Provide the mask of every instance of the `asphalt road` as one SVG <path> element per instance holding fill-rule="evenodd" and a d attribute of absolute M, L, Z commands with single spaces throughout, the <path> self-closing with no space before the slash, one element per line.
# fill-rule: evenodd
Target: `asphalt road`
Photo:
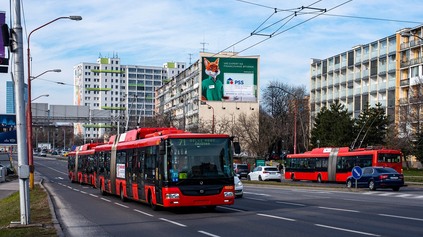
<path fill-rule="evenodd" d="M 121 202 L 118 197 L 100 195 L 98 189 L 70 182 L 67 177 L 66 161 L 36 157 L 35 162 L 35 169 L 45 180 L 44 184 L 51 194 L 59 220 L 66 236 L 223 236 L 300 236 L 397 236 L 406 237 L 423 236 L 423 187 L 404 187 L 399 193 L 388 190 L 370 192 L 364 189 L 358 191 L 345 189 L 342 184 L 337 186 L 322 184 L 317 187 L 302 187 L 279 185 L 246 184 L 244 188 L 244 197 L 236 200 L 234 206 L 218 207 L 213 212 L 200 208 L 194 208 L 153 211 L 146 205 L 135 202 Z"/>

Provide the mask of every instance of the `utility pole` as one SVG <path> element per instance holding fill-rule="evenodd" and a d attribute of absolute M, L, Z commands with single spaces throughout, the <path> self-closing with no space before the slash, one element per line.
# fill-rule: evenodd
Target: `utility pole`
<path fill-rule="evenodd" d="M 19 189 L 20 195 L 20 222 L 23 226 L 29 224 L 30 209 L 29 200 L 29 171 L 27 147 L 27 143 L 32 141 L 27 141 L 26 126 L 28 126 L 25 115 L 24 86 L 24 73 L 23 50 L 23 41 L 20 8 L 20 0 L 12 0 L 13 6 L 12 5 L 13 16 L 13 42 L 12 51 L 14 55 L 15 65 L 15 69 L 13 78 L 14 82 L 16 117 L 18 160 Z M 31 103 L 31 101 L 27 101 L 27 103 Z"/>

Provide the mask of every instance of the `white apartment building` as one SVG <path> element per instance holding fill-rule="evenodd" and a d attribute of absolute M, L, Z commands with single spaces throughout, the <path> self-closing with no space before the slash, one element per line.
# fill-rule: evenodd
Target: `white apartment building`
<path fill-rule="evenodd" d="M 150 118 L 154 116 L 155 110 L 155 89 L 161 86 L 163 81 L 167 79 L 169 73 L 178 73 L 178 69 L 183 70 L 186 63 L 168 63 L 162 66 L 121 65 L 120 58 L 116 57 L 106 58 L 99 57 L 96 63 L 80 63 L 74 67 L 74 105 L 80 105 L 89 106 L 91 110 L 97 109 L 104 110 L 110 110 L 112 115 L 109 123 L 93 123 L 91 119 L 97 115 L 91 113 L 85 124 L 75 124 L 75 134 L 83 135 L 86 140 L 94 140 L 102 137 L 108 133 L 121 133 L 128 129 L 132 129 L 137 126 L 143 126 L 145 123 L 145 118 Z"/>
<path fill-rule="evenodd" d="M 322 60 L 313 58 L 310 69 L 310 105 L 311 117 L 310 121 L 314 121 L 315 116 L 324 106 L 328 107 L 336 100 L 345 105 L 349 112 L 353 112 L 353 117 L 357 118 L 367 102 L 373 108 L 377 102 L 381 104 L 385 111 L 395 122 L 401 135 L 419 130 L 422 118 L 420 106 L 423 100 L 421 85 L 423 81 L 423 44 L 422 25 L 412 29 L 408 28 L 370 43 L 356 46 L 349 50 Z"/>

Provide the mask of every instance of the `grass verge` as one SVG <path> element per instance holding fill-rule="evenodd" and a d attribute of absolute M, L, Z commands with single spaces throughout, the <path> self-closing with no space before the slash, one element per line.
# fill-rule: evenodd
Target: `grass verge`
<path fill-rule="evenodd" d="M 0 200 L 0 237 L 12 236 L 16 237 L 43 236 L 49 237 L 50 236 L 58 236 L 52 222 L 52 217 L 50 212 L 47 194 L 45 190 L 36 183 L 33 190 L 30 191 L 30 225 L 11 228 L 9 226 L 11 222 L 16 222 L 20 223 L 20 199 L 19 192 L 17 192 L 4 199 Z"/>

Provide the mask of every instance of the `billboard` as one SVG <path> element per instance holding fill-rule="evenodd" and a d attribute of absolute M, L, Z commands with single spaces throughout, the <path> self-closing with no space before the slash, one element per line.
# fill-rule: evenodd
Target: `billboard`
<path fill-rule="evenodd" d="M 0 114 L 0 144 L 3 145 L 15 145 L 17 144 L 16 123 L 16 115 L 8 114 Z"/>
<path fill-rule="evenodd" d="M 212 101 L 254 102 L 257 102 L 258 60 L 257 58 L 243 58 L 221 57 L 201 57 L 202 65 L 202 73 L 201 100 Z"/>
<path fill-rule="evenodd" d="M 5 52 L 5 47 L 3 39 L 3 33 L 0 29 L 0 58 L 4 58 L 3 59 L 6 57 Z M 2 27 L 5 22 L 5 12 L 1 11 L 0 12 L 0 27 Z"/>

